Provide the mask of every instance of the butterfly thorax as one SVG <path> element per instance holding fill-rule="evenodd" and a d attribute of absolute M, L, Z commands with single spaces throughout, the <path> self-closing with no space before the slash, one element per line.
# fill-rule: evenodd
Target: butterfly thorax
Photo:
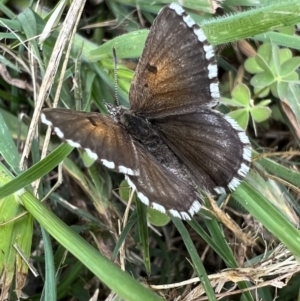
<path fill-rule="evenodd" d="M 156 134 L 152 128 L 150 123 L 144 118 L 135 114 L 131 111 L 124 109 L 120 112 L 120 113 L 118 117 L 118 122 L 120 122 L 130 134 L 133 138 L 139 141 L 148 145 L 149 144 L 155 146 L 158 142 L 159 144 L 159 136 Z"/>
<path fill-rule="evenodd" d="M 189 173 L 184 166 L 178 157 L 174 153 L 167 145 L 153 127 L 153 125 L 146 118 L 135 113 L 129 110 L 122 108 L 119 112 L 117 118 L 119 123 L 121 123 L 134 140 L 138 141 L 145 148 L 158 160 L 160 164 L 164 165 L 169 171 L 176 174 L 184 180 L 192 183 L 191 177 Z"/>

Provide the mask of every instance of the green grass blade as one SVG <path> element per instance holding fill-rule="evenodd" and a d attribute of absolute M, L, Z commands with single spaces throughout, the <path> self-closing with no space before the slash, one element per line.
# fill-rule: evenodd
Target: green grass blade
<path fill-rule="evenodd" d="M 17 174 L 20 172 L 19 167 L 20 157 L 18 151 L 14 142 L 10 131 L 6 124 L 4 119 L 1 113 L 0 114 L 0 127 L 1 131 L 0 148 L 0 153 L 7 164 L 11 167 L 13 171 Z"/>
<path fill-rule="evenodd" d="M 259 221 L 276 237 L 294 254 L 296 258 L 300 259 L 300 233 L 297 228 L 292 225 L 284 216 L 281 212 L 277 209 L 266 199 L 251 186 L 244 181 L 233 194 L 234 198 L 252 215 Z"/>
<path fill-rule="evenodd" d="M 0 189 L 0 199 L 1 199 L 25 187 L 48 173 L 60 163 L 66 157 L 70 154 L 73 149 L 74 148 L 66 144 L 62 144 L 41 161 L 37 163 L 2 187 Z"/>
<path fill-rule="evenodd" d="M 162 299 L 153 292 L 145 287 L 120 269 L 113 263 L 101 254 L 81 237 L 67 226 L 41 203 L 34 197 L 30 193 L 26 192 L 21 197 L 22 202 L 25 207 L 37 220 L 53 238 L 54 238 L 63 246 L 76 257 L 105 284 L 125 300 L 132 301 L 162 301 Z"/>
<path fill-rule="evenodd" d="M 180 219 L 173 217 L 171 219 L 180 233 L 183 240 L 192 260 L 194 267 L 195 271 L 201 282 L 204 288 L 207 295 L 207 297 L 210 301 L 217 300 L 210 282 L 205 269 L 199 257 L 198 252 L 195 247 L 188 232 L 183 223 Z"/>
<path fill-rule="evenodd" d="M 57 288 L 55 273 L 55 267 L 54 262 L 53 251 L 50 237 L 48 233 L 42 228 L 41 229 L 41 230 L 43 238 L 45 254 L 45 284 L 44 288 L 43 293 L 44 300 L 51 301 L 56 301 L 56 293 L 57 295 L 56 286 Z"/>

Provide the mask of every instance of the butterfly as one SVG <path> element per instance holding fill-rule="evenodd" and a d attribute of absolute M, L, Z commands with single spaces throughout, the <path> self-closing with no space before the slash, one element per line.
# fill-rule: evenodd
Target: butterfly
<path fill-rule="evenodd" d="M 213 47 L 208 42 L 204 32 L 179 5 L 173 3 L 163 8 L 153 22 L 131 84 L 129 95 L 130 109 L 120 106 L 112 108 L 109 115 L 76 111 L 65 109 L 44 109 L 41 115 L 41 121 L 47 125 L 52 126 L 57 136 L 74 147 L 84 149 L 92 159 L 101 161 L 104 166 L 117 172 L 123 173 L 130 186 L 136 190 L 140 201 L 155 209 L 182 219 L 188 220 L 201 209 L 201 199 L 198 189 L 210 194 L 220 193 L 223 188 L 233 190 L 238 186 L 249 170 L 249 164 L 251 157 L 251 148 L 249 140 L 245 133 L 234 120 L 213 109 L 219 102 L 220 97 L 217 74 L 217 66 Z"/>

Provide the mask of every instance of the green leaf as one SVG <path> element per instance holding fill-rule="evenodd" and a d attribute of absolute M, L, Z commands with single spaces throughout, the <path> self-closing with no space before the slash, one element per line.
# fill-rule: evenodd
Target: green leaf
<path fill-rule="evenodd" d="M 271 70 L 269 61 L 271 60 L 267 60 L 263 57 L 259 55 L 257 55 L 256 57 L 255 55 L 255 59 L 257 63 L 257 64 L 260 68 L 264 70 L 264 73 L 267 73 L 269 75 L 273 75 L 273 71 Z"/>
<path fill-rule="evenodd" d="M 244 181 L 240 185 L 233 193 L 234 198 L 244 206 L 248 211 L 252 215 L 258 220 L 286 246 L 296 257 L 296 258 L 300 259 L 300 250 L 299 245 L 300 237 L 300 233 L 297 228 L 290 223 L 280 211 L 276 208 L 264 197 L 253 187 Z"/>
<path fill-rule="evenodd" d="M 299 67 L 300 63 L 300 57 L 293 57 L 282 64 L 280 70 L 280 75 L 284 77 L 287 75 L 288 75 L 294 71 Z"/>
<path fill-rule="evenodd" d="M 256 106 L 251 110 L 251 116 L 255 122 L 260 123 L 258 122 L 262 122 L 266 120 L 270 117 L 271 113 L 272 112 L 270 108 L 266 107 Z"/>
<path fill-rule="evenodd" d="M 279 52 L 280 63 L 281 65 L 285 62 L 292 58 L 293 56 L 293 55 L 290 49 L 286 48 L 282 48 L 284 49 L 280 49 Z"/>
<path fill-rule="evenodd" d="M 57 287 L 56 274 L 54 260 L 52 244 L 52 239 L 51 239 L 49 234 L 41 227 L 42 239 L 43 239 L 45 254 L 45 283 L 44 294 L 46 298 L 45 299 L 50 301 L 54 300 L 52 301 L 58 300 L 56 299 L 57 293 Z"/>
<path fill-rule="evenodd" d="M 0 199 L 1 199 L 11 194 L 16 192 L 21 189 L 23 189 L 34 181 L 40 178 L 45 175 L 49 172 L 61 162 L 66 157 L 70 154 L 73 149 L 74 148 L 66 144 L 62 144 L 50 154 L 42 160 L 34 165 L 24 172 L 12 180 L 2 187 L 0 189 Z"/>
<path fill-rule="evenodd" d="M 258 54 L 257 57 L 259 57 L 263 58 L 264 61 L 268 63 L 271 59 L 272 55 L 272 45 L 269 43 L 264 43 L 258 48 L 257 53 Z"/>
<path fill-rule="evenodd" d="M 278 92 L 278 88 L 279 84 L 278 82 L 274 82 L 270 87 L 271 92 L 275 97 L 279 98 Z M 282 84 L 284 84 L 283 81 Z"/>
<path fill-rule="evenodd" d="M 292 82 L 295 81 L 294 85 L 295 84 L 299 84 L 299 82 L 295 82 L 299 80 L 299 76 L 297 72 L 295 71 L 292 72 L 284 77 L 285 78 L 281 80 Z"/>
<path fill-rule="evenodd" d="M 88 59 L 92 62 L 98 61 L 108 56 L 111 57 L 112 55 L 112 48 L 115 48 L 118 59 L 125 58 L 136 58 L 140 56 L 144 47 L 144 44 L 150 30 L 140 30 L 136 31 L 126 34 L 124 34 L 109 41 L 97 48 L 91 51 Z"/>
<path fill-rule="evenodd" d="M 38 62 L 42 62 L 36 39 L 34 39 L 38 34 L 38 29 L 37 25 L 36 16 L 34 12 L 31 9 L 27 8 L 18 15 L 18 20 L 19 20 L 21 24 L 27 39 L 28 39 L 32 47 L 33 51 L 34 54 Z"/>
<path fill-rule="evenodd" d="M 280 99 L 284 99 L 286 96 L 287 95 L 288 83 L 284 82 L 280 82 L 276 85 L 277 91 L 277 93 Z"/>
<path fill-rule="evenodd" d="M 35 17 L 35 16 L 32 10 L 28 8 L 26 8 L 23 12 L 18 15 L 18 18 L 20 22 L 27 37 L 28 38 L 36 37 L 38 33 L 36 20 Z"/>
<path fill-rule="evenodd" d="M 269 99 L 265 99 L 261 101 L 254 106 L 269 106 L 267 105 L 271 104 L 272 101 Z"/>
<path fill-rule="evenodd" d="M 257 96 L 255 97 L 264 98 L 268 96 L 270 92 L 270 88 L 268 87 L 254 87 L 254 94 Z"/>
<path fill-rule="evenodd" d="M 139 240 L 142 248 L 141 248 L 143 256 L 143 260 L 146 272 L 149 276 L 151 273 L 151 264 L 149 248 L 149 237 L 147 219 L 147 206 L 141 202 L 139 201 L 140 202 L 136 202 L 137 214 L 138 229 L 139 235 Z"/>
<path fill-rule="evenodd" d="M 280 46 L 287 47 L 300 50 L 300 40 L 299 36 L 293 35 L 293 36 L 277 32 L 271 31 L 262 34 L 256 35 L 254 38 L 255 40 L 263 42 L 267 42 L 271 41 L 276 44 Z"/>
<path fill-rule="evenodd" d="M 240 84 L 235 86 L 232 92 L 232 96 L 235 100 L 237 102 L 241 105 L 238 106 L 242 107 L 246 107 L 250 105 L 249 104 L 251 96 L 249 88 L 245 85 L 244 84 Z"/>
<path fill-rule="evenodd" d="M 261 73 L 260 73 L 253 76 L 250 82 L 253 87 L 264 87 L 269 86 L 273 83 L 275 79 L 273 75 L 268 74 L 265 72 Z"/>
<path fill-rule="evenodd" d="M 205 269 L 193 242 L 188 232 L 183 223 L 180 219 L 173 217 L 171 217 L 174 224 L 181 235 L 187 250 L 189 253 L 193 263 L 194 269 L 197 275 L 200 279 L 206 293 L 209 300 L 213 301 L 217 301 L 215 294 L 208 277 Z"/>
<path fill-rule="evenodd" d="M 120 185 L 119 188 L 119 194 L 122 200 L 125 200 L 123 201 L 128 202 L 130 196 L 131 190 L 131 189 L 127 181 L 125 180 L 123 180 Z M 136 199 L 136 194 L 134 194 L 134 202 Z"/>
<path fill-rule="evenodd" d="M 20 172 L 19 167 L 20 157 L 16 146 L 12 138 L 12 136 L 9 129 L 6 124 L 1 112 L 0 113 L 0 127 L 1 131 L 0 148 L 0 153 L 5 161 L 12 169 L 17 174 Z"/>
<path fill-rule="evenodd" d="M 6 198 L 0 198 L 0 238 L 1 236 L 0 245 L 1 254 L 0 259 L 0 270 L 5 272 L 5 276 L 2 282 L 2 294 L 4 288 L 9 288 L 12 282 L 14 285 L 14 289 L 19 292 L 23 287 L 25 279 L 28 273 L 28 264 L 19 256 L 15 246 L 17 246 L 23 253 L 25 258 L 29 258 L 31 253 L 33 229 L 33 219 L 31 215 L 26 213 L 26 211 L 20 203 L 18 193 L 4 197 Z M 0 161 L 0 189 L 12 181 L 13 177 L 4 165 Z"/>
<path fill-rule="evenodd" d="M 113 251 L 111 258 L 112 261 L 115 261 L 116 257 L 117 258 L 120 248 L 122 244 L 126 239 L 127 236 L 129 235 L 130 231 L 135 224 L 136 224 L 137 218 L 137 212 L 135 209 L 130 216 L 127 222 L 125 227 L 121 233 Z"/>
<path fill-rule="evenodd" d="M 44 42 L 50 35 L 53 29 L 57 26 L 61 19 L 61 17 L 67 4 L 68 0 L 59 0 L 54 9 L 52 10 L 48 16 L 50 17 L 44 19 L 48 19 L 42 32 L 39 37 L 39 42 L 40 44 Z"/>
<path fill-rule="evenodd" d="M 300 174 L 299 172 L 288 167 L 284 166 L 280 162 L 280 161 L 276 162 L 275 159 L 277 158 L 274 158 L 274 160 L 267 158 L 261 158 L 256 161 L 268 172 L 284 180 L 293 185 L 298 186 L 300 182 Z"/>
<path fill-rule="evenodd" d="M 284 26 L 286 27 L 282 27 L 278 30 L 280 33 L 292 36 L 295 34 L 295 27 L 293 26 Z"/>
<path fill-rule="evenodd" d="M 160 227 L 167 225 L 170 221 L 171 220 L 169 216 L 158 211 L 149 207 L 148 208 L 147 210 L 148 214 L 148 219 L 149 223 L 150 223 L 155 226 Z"/>
<path fill-rule="evenodd" d="M 89 157 L 85 151 L 81 151 L 81 157 L 85 167 L 87 167 L 87 168 L 91 166 L 95 163 L 95 159 L 94 161 L 90 156 Z"/>
<path fill-rule="evenodd" d="M 228 106 L 237 107 L 241 107 L 241 106 L 240 102 L 234 99 L 223 97 L 221 97 L 220 102 L 225 105 Z"/>
<path fill-rule="evenodd" d="M 295 127 L 299 128 L 300 120 L 300 89 L 299 85 L 288 84 L 287 92 L 286 97 L 282 99 L 292 112 L 293 115 L 289 116 L 288 119 L 291 123 L 291 117 L 295 118 L 293 127 L 295 128 Z"/>
<path fill-rule="evenodd" d="M 273 44 L 272 45 L 272 59 L 270 61 L 270 67 L 273 71 L 274 76 L 277 75 L 277 77 L 280 73 L 280 61 L 279 47 L 277 45 Z"/>
<path fill-rule="evenodd" d="M 254 74 L 259 73 L 264 71 L 265 70 L 261 68 L 257 62 L 255 57 L 251 57 L 247 59 L 246 58 L 244 65 L 244 66 L 246 70 L 247 71 L 252 74 Z"/>
<path fill-rule="evenodd" d="M 238 14 L 232 15 L 222 18 L 215 19 L 202 25 L 203 29 L 208 23 L 209 27 L 208 31 L 209 35 L 208 40 L 212 45 L 223 44 L 227 42 L 251 37 L 260 33 L 269 31 L 282 26 L 283 25 L 293 25 L 298 21 L 299 23 L 300 8 L 298 0 L 292 1 L 271 1 L 267 3 L 270 5 L 265 5 L 256 9 L 248 10 L 241 12 Z M 212 21 L 216 26 L 212 26 Z"/>
<path fill-rule="evenodd" d="M 271 105 L 270 109 L 272 110 L 272 119 L 279 122 L 283 124 L 286 124 L 286 121 L 279 106 L 274 104 L 275 105 Z"/>
<path fill-rule="evenodd" d="M 240 126 L 242 129 L 246 130 L 249 120 L 249 113 L 248 109 L 244 109 L 238 109 L 227 114 L 228 115 L 234 119 Z"/>
<path fill-rule="evenodd" d="M 266 200 L 279 210 L 281 212 L 295 225 L 297 225 L 299 221 L 295 217 L 295 213 L 293 213 L 293 209 L 290 205 L 292 204 L 293 200 L 291 199 L 291 195 L 287 193 L 286 188 L 282 185 L 280 183 L 276 182 L 268 177 L 264 177 L 264 176 L 257 172 L 251 172 L 249 177 L 247 177 L 247 183 L 254 187 L 255 187 L 256 191 L 266 198 Z M 281 166 L 274 175 L 276 175 L 281 178 L 281 172 L 284 172 L 284 168 Z M 264 174 L 265 170 L 258 164 L 254 163 L 255 168 Z"/>
<path fill-rule="evenodd" d="M 77 258 L 95 275 L 112 290 L 125 300 L 140 301 L 142 296 L 144 301 L 163 301 L 160 297 L 133 278 L 127 273 L 122 271 L 118 266 L 109 260 L 96 249 L 85 241 L 83 238 L 70 228 L 49 210 L 38 200 L 28 193 L 24 193 L 21 197 L 24 206 L 29 212 L 45 229 L 55 240 L 63 246 Z M 118 279 L 122 279 L 122 281 L 115 281 Z"/>

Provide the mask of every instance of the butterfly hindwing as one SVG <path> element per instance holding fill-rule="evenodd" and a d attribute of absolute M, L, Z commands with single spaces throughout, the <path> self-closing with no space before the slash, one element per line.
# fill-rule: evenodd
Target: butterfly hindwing
<path fill-rule="evenodd" d="M 199 201 L 199 197 L 194 187 L 193 187 L 187 182 L 182 180 L 164 167 L 148 152 L 142 146 L 137 144 L 136 147 L 138 155 L 140 175 L 139 177 L 131 176 L 126 176 L 127 181 L 129 182 L 130 186 L 136 189 L 140 200 L 145 204 L 164 213 L 168 212 L 177 217 L 184 219 L 188 219 L 200 210 L 201 206 Z"/>
<path fill-rule="evenodd" d="M 191 173 L 200 187 L 210 193 L 214 193 L 214 190 L 220 187 L 228 188 L 232 190 L 236 187 L 247 172 L 251 154 L 250 142 L 242 129 L 237 124 L 234 120 L 216 111 L 206 109 L 199 112 L 166 117 L 153 121 L 154 128 L 158 131 L 165 142 L 188 168 Z"/>

